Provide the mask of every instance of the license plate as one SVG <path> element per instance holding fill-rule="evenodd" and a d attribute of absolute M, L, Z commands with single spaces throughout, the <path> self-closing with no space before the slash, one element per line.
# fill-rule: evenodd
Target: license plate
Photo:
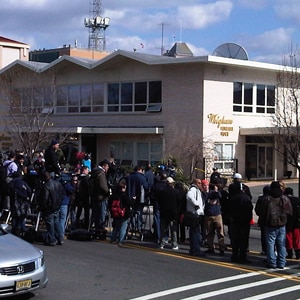
<path fill-rule="evenodd" d="M 27 279 L 29 280 L 16 281 L 16 289 L 15 287 L 16 291 L 17 291 L 25 289 L 27 289 L 31 288 L 32 282 L 32 280 L 31 279 Z"/>

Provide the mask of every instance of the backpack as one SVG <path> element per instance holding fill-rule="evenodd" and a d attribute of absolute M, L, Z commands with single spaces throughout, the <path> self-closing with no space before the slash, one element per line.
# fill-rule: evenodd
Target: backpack
<path fill-rule="evenodd" d="M 266 221 L 267 226 L 274 227 L 281 227 L 286 225 L 287 221 L 287 215 L 284 211 L 284 199 L 280 198 L 274 198 L 268 197 L 267 202 L 268 200 L 268 205 Z"/>
<path fill-rule="evenodd" d="M 120 199 L 113 199 L 111 203 L 111 208 L 110 210 L 112 218 L 119 218 L 124 217 L 125 213 L 125 208 L 122 207 L 122 204 Z"/>

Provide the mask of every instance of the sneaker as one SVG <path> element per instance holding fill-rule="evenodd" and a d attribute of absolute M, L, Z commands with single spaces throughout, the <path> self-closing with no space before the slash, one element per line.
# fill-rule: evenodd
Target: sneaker
<path fill-rule="evenodd" d="M 164 245 L 162 244 L 158 247 L 160 247 L 160 249 L 164 249 Z"/>
<path fill-rule="evenodd" d="M 276 269 L 276 266 L 267 264 L 266 267 L 270 269 Z"/>
<path fill-rule="evenodd" d="M 178 250 L 179 248 L 177 245 L 176 246 L 172 246 L 173 251 L 174 250 Z"/>
<path fill-rule="evenodd" d="M 285 269 L 285 267 L 283 266 L 277 266 L 278 269 Z"/>

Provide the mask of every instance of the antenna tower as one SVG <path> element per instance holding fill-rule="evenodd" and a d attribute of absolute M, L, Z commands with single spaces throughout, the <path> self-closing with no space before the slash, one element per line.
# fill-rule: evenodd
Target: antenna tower
<path fill-rule="evenodd" d="M 84 23 L 85 27 L 89 28 L 89 37 L 88 48 L 93 50 L 104 51 L 106 50 L 106 46 L 105 31 L 109 25 L 110 18 L 106 17 L 104 19 L 101 15 L 102 11 L 102 5 L 101 0 L 90 0 L 90 17 L 84 19 Z"/>

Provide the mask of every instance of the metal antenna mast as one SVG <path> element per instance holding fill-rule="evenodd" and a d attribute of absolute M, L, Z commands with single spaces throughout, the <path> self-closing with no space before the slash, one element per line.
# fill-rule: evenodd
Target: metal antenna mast
<path fill-rule="evenodd" d="M 106 46 L 105 31 L 109 25 L 110 18 L 106 17 L 105 18 L 101 17 L 102 9 L 101 10 L 102 6 L 101 0 L 90 0 L 90 17 L 84 19 L 84 23 L 85 27 L 89 28 L 89 37 L 88 48 L 94 50 L 106 51 Z"/>

